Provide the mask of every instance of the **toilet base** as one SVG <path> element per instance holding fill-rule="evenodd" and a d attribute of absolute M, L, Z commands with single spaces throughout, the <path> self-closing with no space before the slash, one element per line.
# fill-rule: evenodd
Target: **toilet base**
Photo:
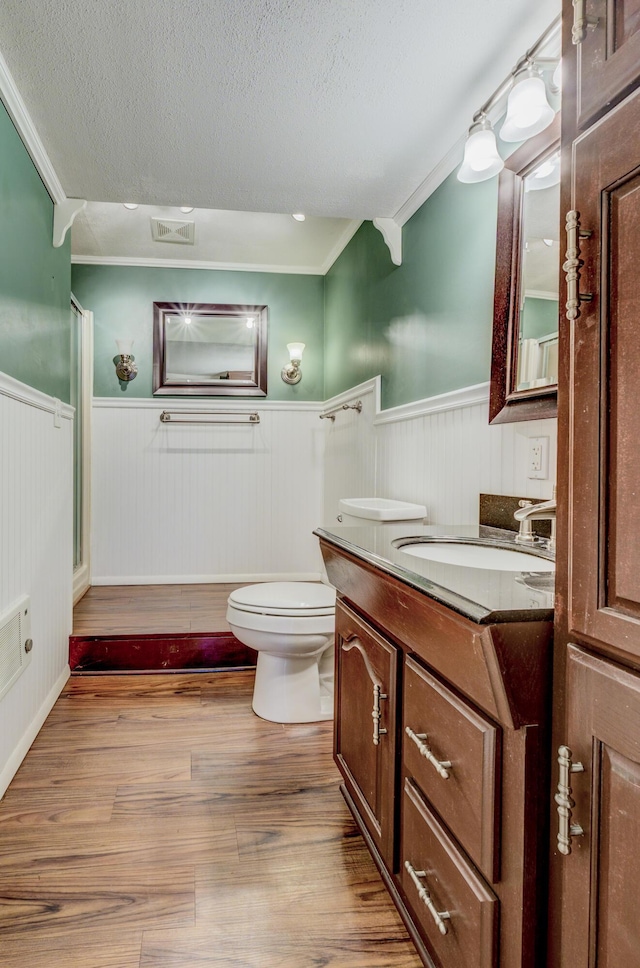
<path fill-rule="evenodd" d="M 333 649 L 330 645 L 321 656 L 288 657 L 276 656 L 263 652 L 258 653 L 252 708 L 256 715 L 268 721 L 280 723 L 297 723 L 318 722 L 333 719 Z"/>

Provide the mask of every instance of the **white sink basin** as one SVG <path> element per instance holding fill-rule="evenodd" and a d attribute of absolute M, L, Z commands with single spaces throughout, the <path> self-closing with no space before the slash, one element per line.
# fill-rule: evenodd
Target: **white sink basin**
<path fill-rule="evenodd" d="M 555 572 L 555 562 L 521 550 L 514 550 L 485 545 L 448 541 L 431 541 L 401 545 L 400 550 L 406 554 L 436 562 L 483 569 L 508 571 Z"/>
<path fill-rule="evenodd" d="M 341 513 L 350 515 L 354 517 L 377 521 L 389 521 L 420 520 L 426 517 L 427 511 L 425 506 L 402 501 L 380 498 L 349 498 L 339 500 L 339 509 Z"/>

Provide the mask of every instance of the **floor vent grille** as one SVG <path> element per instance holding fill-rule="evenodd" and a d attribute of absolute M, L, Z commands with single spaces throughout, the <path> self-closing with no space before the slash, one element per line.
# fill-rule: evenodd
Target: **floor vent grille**
<path fill-rule="evenodd" d="M 31 656 L 30 623 L 30 602 L 28 597 L 24 597 L 17 602 L 0 616 L 0 699 L 4 696 L 24 670 L 29 663 Z M 28 652 L 26 647 L 28 642 Z"/>
<path fill-rule="evenodd" d="M 195 241 L 195 222 L 188 220 L 180 220 L 164 219 L 152 217 L 151 222 L 152 234 L 154 241 L 178 244 L 188 244 L 193 245 Z"/>

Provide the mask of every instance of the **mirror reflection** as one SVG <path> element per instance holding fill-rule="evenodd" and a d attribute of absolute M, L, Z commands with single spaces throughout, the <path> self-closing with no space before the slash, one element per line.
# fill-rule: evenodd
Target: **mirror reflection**
<path fill-rule="evenodd" d="M 154 303 L 154 394 L 266 395 L 267 361 L 267 306 L 226 304 Z"/>
<path fill-rule="evenodd" d="M 525 176 L 524 181 L 520 293 L 516 391 L 556 385 L 558 377 L 558 314 L 560 250 L 558 237 L 560 217 L 560 158 L 558 151 L 543 160 Z"/>

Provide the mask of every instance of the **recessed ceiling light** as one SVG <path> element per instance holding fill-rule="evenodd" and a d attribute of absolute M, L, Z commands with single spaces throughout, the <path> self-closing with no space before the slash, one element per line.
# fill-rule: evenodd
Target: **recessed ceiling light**
<path fill-rule="evenodd" d="M 301 222 L 305 221 L 306 216 L 304 214 L 300 213 L 296 213 L 292 215 L 292 216 L 294 220 Z"/>
<path fill-rule="evenodd" d="M 123 203 L 124 207 L 129 210 L 134 210 L 138 208 L 139 207 L 138 203 Z"/>
<path fill-rule="evenodd" d="M 179 209 L 182 213 L 187 214 L 191 213 L 194 209 L 194 207 L 193 207 L 184 206 Z"/>

